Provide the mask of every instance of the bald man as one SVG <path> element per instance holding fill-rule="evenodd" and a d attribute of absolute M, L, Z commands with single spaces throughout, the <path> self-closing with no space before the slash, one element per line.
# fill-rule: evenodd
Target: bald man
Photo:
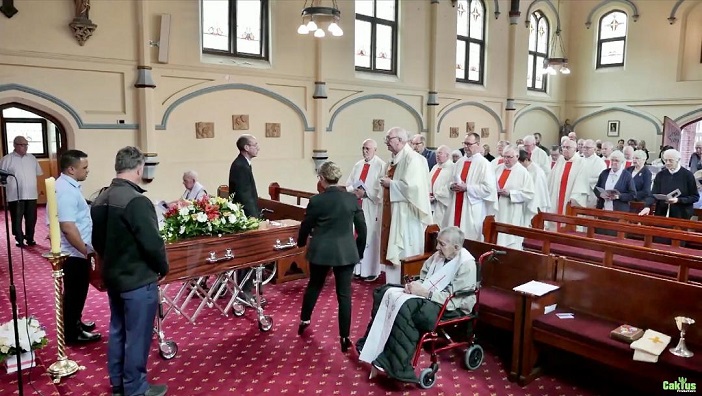
<path fill-rule="evenodd" d="M 436 153 L 437 163 L 430 172 L 429 178 L 430 180 L 430 199 L 432 207 L 434 223 L 443 229 L 445 226 L 445 217 L 451 198 L 449 187 L 454 167 L 454 163 L 449 159 L 450 153 L 449 146 L 442 145 L 437 148 Z"/>
<path fill-rule="evenodd" d="M 531 161 L 532 162 L 542 168 L 542 169 L 547 176 L 550 174 L 551 168 L 549 157 L 543 150 L 538 149 L 535 137 L 532 135 L 528 135 L 523 138 L 524 142 L 523 147 L 530 157 Z"/>
<path fill-rule="evenodd" d="M 367 232 L 366 245 L 363 257 L 354 270 L 354 275 L 363 278 L 368 281 L 375 281 L 380 273 L 380 220 L 382 205 L 382 190 L 379 181 L 383 174 L 383 169 L 386 163 L 376 155 L 377 143 L 372 139 L 366 139 L 361 146 L 362 159 L 356 163 L 349 174 L 346 184 L 347 191 L 352 192 L 356 195 L 362 208 L 364 214 Z"/>
<path fill-rule="evenodd" d="M 624 146 L 622 150 L 623 153 L 625 158 L 625 162 L 624 167 L 627 168 L 633 165 L 633 158 L 635 149 L 631 146 Z"/>
<path fill-rule="evenodd" d="M 519 155 L 518 148 L 509 145 L 503 152 L 504 163 L 495 168 L 495 176 L 497 183 L 498 207 L 495 217 L 495 221 L 529 228 L 532 217 L 537 213 L 537 203 L 535 199 L 535 187 L 531 176 L 526 168 L 518 163 Z M 522 250 L 523 237 L 500 233 L 497 239 L 497 244 L 505 247 Z M 537 151 L 543 151 L 537 148 Z"/>

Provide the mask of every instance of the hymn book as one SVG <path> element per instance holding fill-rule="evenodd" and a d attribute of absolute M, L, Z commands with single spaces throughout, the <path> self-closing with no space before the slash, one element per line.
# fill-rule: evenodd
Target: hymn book
<path fill-rule="evenodd" d="M 657 200 L 666 201 L 673 198 L 676 198 L 681 195 L 681 190 L 677 189 L 667 194 L 653 194 L 653 197 L 657 199 Z"/>
<path fill-rule="evenodd" d="M 624 324 L 615 329 L 611 331 L 610 336 L 611 338 L 629 343 L 639 339 L 643 336 L 644 330 L 630 325 Z"/>

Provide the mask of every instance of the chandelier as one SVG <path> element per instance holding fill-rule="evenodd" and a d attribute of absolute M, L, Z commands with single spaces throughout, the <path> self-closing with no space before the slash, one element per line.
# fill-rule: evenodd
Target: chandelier
<path fill-rule="evenodd" d="M 301 14 L 302 18 L 302 23 L 297 30 L 298 34 L 307 34 L 313 32 L 314 36 L 321 39 L 327 35 L 321 25 L 327 24 L 327 31 L 337 37 L 343 35 L 343 31 L 338 24 L 341 14 L 337 4 L 336 0 L 331 0 L 331 6 L 322 6 L 322 0 L 306 0 Z"/>
<path fill-rule="evenodd" d="M 560 34 L 560 30 L 557 30 L 552 39 L 550 54 L 548 58 L 544 59 L 542 73 L 544 74 L 555 75 L 559 73 L 566 75 L 570 74 L 570 70 L 568 66 L 568 59 L 566 56 L 562 38 Z M 560 48 L 560 53 L 556 52 Z"/>

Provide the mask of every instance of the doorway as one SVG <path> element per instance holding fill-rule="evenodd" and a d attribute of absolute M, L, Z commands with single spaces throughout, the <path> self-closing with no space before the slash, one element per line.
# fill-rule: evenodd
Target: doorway
<path fill-rule="evenodd" d="M 681 161 L 681 165 L 685 167 L 689 166 L 690 157 L 695 151 L 695 144 L 698 142 L 702 142 L 702 118 L 681 127 L 681 138 L 680 143 Z M 689 169 L 694 173 L 698 169 Z"/>
<path fill-rule="evenodd" d="M 6 155 L 13 150 L 12 140 L 19 135 L 25 137 L 29 143 L 28 152 L 36 157 L 44 174 L 38 177 L 38 204 L 46 204 L 46 195 L 44 179 L 51 176 L 58 177 L 59 173 L 58 158 L 66 149 L 67 143 L 65 128 L 56 118 L 42 111 L 20 103 L 7 103 L 0 106 L 0 145 L 2 157 Z M 4 200 L 0 196 L 0 207 Z"/>

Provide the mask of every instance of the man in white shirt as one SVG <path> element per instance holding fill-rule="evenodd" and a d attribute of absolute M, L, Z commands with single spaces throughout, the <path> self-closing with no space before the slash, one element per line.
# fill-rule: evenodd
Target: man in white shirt
<path fill-rule="evenodd" d="M 531 176 L 534 184 L 534 199 L 537 209 L 543 212 L 549 212 L 551 206 L 550 195 L 548 189 L 548 179 L 542 169 L 537 165 L 532 163 L 528 156 L 528 153 L 524 150 L 519 150 L 519 161 L 522 166 L 525 167 Z"/>
<path fill-rule="evenodd" d="M 541 167 L 547 176 L 550 174 L 551 168 L 549 159 L 549 155 L 542 150 L 538 149 L 534 135 L 528 135 L 523 138 L 524 143 L 523 145 L 525 150 L 530 155 L 531 162 Z"/>
<path fill-rule="evenodd" d="M 454 163 L 448 160 L 450 147 L 443 145 L 438 147 L 436 151 L 437 163 L 430 172 L 430 199 L 432 208 L 434 223 L 443 229 L 445 226 L 445 217 L 451 198 L 449 187 L 454 167 Z"/>
<path fill-rule="evenodd" d="M 534 184 L 528 170 L 518 163 L 518 150 L 512 146 L 508 146 L 503 153 L 504 163 L 496 168 L 495 175 L 497 182 L 498 208 L 495 217 L 495 221 L 529 228 L 532 217 L 537 213 L 536 201 L 534 199 Z M 522 249 L 523 237 L 499 233 L 497 240 L 498 245 L 520 250 Z"/>
<path fill-rule="evenodd" d="M 445 225 L 459 227 L 465 234 L 466 239 L 483 241 L 482 230 L 483 222 L 486 216 L 494 213 L 497 207 L 497 187 L 495 177 L 495 170 L 487 160 L 481 155 L 480 136 L 474 133 L 470 133 L 464 138 L 465 156 L 455 164 L 450 187 L 452 193 Z"/>
<path fill-rule="evenodd" d="M 414 151 L 408 144 L 409 139 L 406 129 L 395 127 L 386 132 L 385 143 L 392 156 L 391 162 L 387 164 L 380 183 L 383 188 L 383 206 L 381 226 L 381 259 L 385 263 L 386 283 L 401 283 L 400 260 L 415 255 L 424 253 L 424 233 L 427 226 L 433 222 L 429 196 L 429 176 L 426 158 Z"/>
<path fill-rule="evenodd" d="M 183 177 L 182 176 L 183 185 L 186 189 L 181 198 L 183 200 L 199 200 L 204 196 L 208 194 L 204 187 L 198 180 L 198 174 L 194 171 L 191 170 L 184 172 Z"/>
<path fill-rule="evenodd" d="M 362 154 L 363 158 L 356 163 L 349 174 L 346 184 L 347 191 L 352 192 L 356 195 L 363 210 L 367 230 L 366 245 L 363 257 L 354 270 L 354 275 L 363 278 L 368 281 L 375 281 L 380 273 L 380 226 L 382 203 L 382 190 L 379 181 L 386 163 L 376 155 L 377 143 L 372 139 L 366 139 L 362 145 Z"/>
<path fill-rule="evenodd" d="M 586 203 L 587 207 L 594 208 L 597 203 L 597 198 L 594 193 L 593 189 L 597 183 L 600 173 L 607 168 L 603 159 L 595 155 L 596 145 L 593 139 L 584 140 L 581 153 L 583 161 L 583 177 L 587 177 L 589 185 L 589 194 Z"/>
<path fill-rule="evenodd" d="M 37 200 L 38 196 L 37 179 L 43 172 L 37 160 L 33 155 L 28 153 L 28 140 L 22 136 L 18 136 L 13 139 L 14 150 L 0 160 L 0 169 L 11 173 L 14 177 L 8 177 L 6 191 L 6 196 L 12 224 L 12 231 L 17 246 L 24 247 L 25 243 L 30 246 L 37 245 L 34 239 L 37 211 Z M 23 219 L 25 228 L 23 233 L 22 226 Z"/>

